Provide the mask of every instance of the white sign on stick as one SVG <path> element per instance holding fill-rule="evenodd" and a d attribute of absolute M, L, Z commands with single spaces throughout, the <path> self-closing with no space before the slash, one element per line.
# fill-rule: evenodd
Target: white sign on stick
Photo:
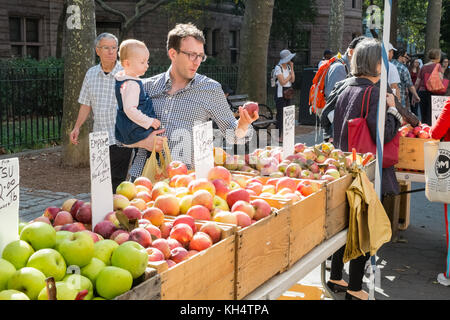
<path fill-rule="evenodd" d="M 0 256 L 5 246 L 11 242 L 19 239 L 18 231 L 19 229 L 19 197 L 20 193 L 19 186 L 19 162 L 18 158 L 12 158 L 0 160 Z"/>
<path fill-rule="evenodd" d="M 283 112 L 283 159 L 285 159 L 290 155 L 294 153 L 295 135 L 295 105 L 284 107 Z"/>
<path fill-rule="evenodd" d="M 438 96 L 432 95 L 431 97 L 432 107 L 431 105 L 432 111 L 432 126 L 435 124 L 446 102 L 450 97 L 450 96 Z"/>
<path fill-rule="evenodd" d="M 213 147 L 213 137 L 212 120 L 204 123 L 197 125 L 193 127 L 194 156 L 194 163 L 196 178 L 207 178 L 208 173 L 210 169 L 214 168 Z"/>
<path fill-rule="evenodd" d="M 107 132 L 94 132 L 89 135 L 90 157 L 91 191 L 92 228 L 93 229 L 98 222 L 102 221 L 107 213 L 113 211 L 113 205 L 112 188 L 110 164 L 109 149 L 109 137 Z"/>

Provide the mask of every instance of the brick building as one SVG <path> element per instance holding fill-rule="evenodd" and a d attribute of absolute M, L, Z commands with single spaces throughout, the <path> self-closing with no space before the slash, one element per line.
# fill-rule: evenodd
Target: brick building
<path fill-rule="evenodd" d="M 58 27 L 63 7 L 63 0 L 0 0 L 0 58 L 5 58 L 13 56 L 29 56 L 39 59 L 56 55 Z M 236 63 L 239 58 L 239 33 L 242 23 L 243 17 L 234 14 L 232 3 L 231 4 L 212 5 L 195 23 L 203 29 L 207 42 L 205 49 L 206 53 L 225 64 Z M 127 37 L 140 39 L 150 47 L 152 63 L 169 63 L 166 54 L 166 35 L 174 23 L 174 19 L 165 9 L 160 8 L 138 21 Z M 327 38 L 328 18 L 331 0 L 316 0 L 318 14 L 313 24 L 303 24 L 304 47 L 294 49 L 298 54 L 297 63 L 307 65 L 314 65 L 321 59 L 323 51 L 327 48 Z M 344 47 L 351 41 L 352 37 L 362 33 L 362 0 L 346 0 L 344 36 Z M 106 31 L 111 32 L 117 35 L 121 26 L 121 19 L 96 5 L 96 12 L 97 34 Z M 269 51 L 268 64 L 272 65 L 279 60 L 279 53 L 287 45 L 278 40 L 272 39 L 269 45 Z M 135 0 L 110 0 L 106 2 L 129 16 L 133 16 Z"/>

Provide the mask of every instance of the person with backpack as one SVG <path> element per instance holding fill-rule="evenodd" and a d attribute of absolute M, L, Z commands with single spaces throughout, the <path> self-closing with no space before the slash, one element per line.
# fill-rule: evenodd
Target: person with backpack
<path fill-rule="evenodd" d="M 289 51 L 290 50 L 285 49 L 280 52 L 280 58 L 279 62 L 275 67 L 272 72 L 272 87 L 276 86 L 276 91 L 274 97 L 277 111 L 276 113 L 277 129 L 279 129 L 279 142 L 282 143 L 283 131 L 282 133 L 283 125 L 283 109 L 291 104 L 291 100 L 293 97 L 294 89 L 293 91 L 292 85 L 295 81 L 295 77 L 294 68 L 292 60 L 296 54 Z"/>

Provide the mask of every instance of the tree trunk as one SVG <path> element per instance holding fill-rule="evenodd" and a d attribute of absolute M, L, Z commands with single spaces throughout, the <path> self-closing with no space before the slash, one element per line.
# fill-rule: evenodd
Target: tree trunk
<path fill-rule="evenodd" d="M 425 40 L 425 62 L 428 62 L 428 58 L 427 55 L 428 51 L 432 49 L 436 49 L 440 48 L 439 40 L 440 38 L 440 27 L 442 7 L 442 0 L 428 0 L 427 17 L 426 31 Z"/>
<path fill-rule="evenodd" d="M 247 93 L 250 99 L 262 103 L 267 103 L 267 62 L 269 38 L 272 21 L 272 16 L 274 4 L 274 0 L 248 0 L 246 3 L 243 23 L 241 31 L 240 42 L 239 72 L 238 77 L 237 93 Z"/>
<path fill-rule="evenodd" d="M 58 22 L 57 31 L 56 52 L 56 58 L 62 58 L 63 54 L 63 41 L 64 37 L 65 23 L 67 7 L 67 0 L 64 0 L 62 12 L 61 13 Z"/>
<path fill-rule="evenodd" d="M 67 0 L 67 12 L 65 24 L 66 48 L 64 63 L 64 97 L 62 127 L 61 133 L 63 150 L 62 155 L 62 165 L 76 167 L 89 166 L 89 146 L 88 139 L 92 126 L 92 119 L 89 117 L 80 130 L 78 145 L 72 145 L 69 139 L 69 135 L 76 121 L 79 108 L 78 98 L 86 71 L 94 65 L 95 60 L 94 41 L 96 36 L 95 11 L 94 0 Z"/>
<path fill-rule="evenodd" d="M 397 20 L 398 22 L 398 0 L 392 0 L 391 17 L 390 37 L 390 42 L 396 49 L 397 47 L 397 39 L 398 25 Z"/>
<path fill-rule="evenodd" d="M 331 0 L 328 29 L 328 48 L 334 53 L 341 52 L 343 54 L 346 48 L 342 46 L 344 29 L 345 7 L 345 0 Z"/>

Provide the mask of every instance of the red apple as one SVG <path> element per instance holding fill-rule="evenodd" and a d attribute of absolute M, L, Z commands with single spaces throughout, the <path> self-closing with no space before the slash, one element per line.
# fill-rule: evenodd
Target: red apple
<path fill-rule="evenodd" d="M 146 201 L 140 198 L 133 198 L 130 202 L 130 206 L 134 206 L 135 207 L 140 211 L 142 211 L 146 209 L 147 207 Z"/>
<path fill-rule="evenodd" d="M 188 209 L 187 214 L 188 215 L 192 216 L 194 219 L 201 220 L 211 220 L 211 215 L 210 210 L 202 205 L 195 205 Z"/>
<path fill-rule="evenodd" d="M 99 234 L 105 239 L 109 239 L 113 232 L 117 230 L 117 228 L 112 222 L 103 220 L 96 224 L 96 225 L 94 228 L 94 232 Z"/>
<path fill-rule="evenodd" d="M 173 222 L 173 226 L 174 226 L 180 223 L 184 223 L 189 225 L 194 233 L 198 230 L 196 230 L 195 220 L 192 216 L 185 214 L 187 215 L 180 215 L 175 218 Z"/>
<path fill-rule="evenodd" d="M 181 243 L 177 240 L 169 237 L 170 238 L 167 238 L 168 243 L 171 250 L 172 250 L 177 247 L 183 247 Z"/>
<path fill-rule="evenodd" d="M 171 252 L 171 261 L 172 259 L 175 263 L 179 263 L 187 259 L 188 257 L 188 252 L 185 248 L 179 247 L 175 247 Z"/>
<path fill-rule="evenodd" d="M 229 184 L 231 182 L 232 176 L 229 170 L 222 166 L 216 166 L 209 170 L 209 171 L 207 176 L 208 180 L 213 181 L 217 179 L 223 180 L 226 184 Z"/>
<path fill-rule="evenodd" d="M 306 197 L 314 192 L 314 189 L 311 183 L 312 182 L 306 181 L 301 181 L 298 186 L 297 189 L 302 195 Z"/>
<path fill-rule="evenodd" d="M 152 243 L 152 238 L 150 232 L 145 229 L 141 227 L 140 227 L 133 229 L 130 233 L 130 239 L 128 240 L 134 241 L 140 244 L 145 248 L 149 247 Z"/>
<path fill-rule="evenodd" d="M 180 199 L 178 198 L 173 194 L 165 194 L 157 197 L 154 204 L 154 207 L 159 208 L 164 214 L 168 215 L 177 216 L 180 212 L 180 204 L 179 206 Z"/>
<path fill-rule="evenodd" d="M 243 107 L 248 112 L 250 116 L 253 116 L 254 112 L 259 113 L 259 108 L 258 103 L 250 101 L 244 104 Z"/>
<path fill-rule="evenodd" d="M 224 180 L 220 179 L 216 179 L 211 181 L 215 188 L 215 194 L 225 200 L 227 195 L 230 191 L 230 187 L 226 184 Z"/>
<path fill-rule="evenodd" d="M 62 206 L 61 205 L 61 210 L 59 211 L 65 211 L 70 212 L 73 205 L 77 200 L 77 199 L 72 198 L 70 199 L 65 200 Z"/>
<path fill-rule="evenodd" d="M 43 222 L 50 225 L 51 227 L 52 225 L 52 224 L 49 218 L 44 216 L 40 216 L 38 217 L 32 220 L 34 221 L 31 222 L 36 222 L 38 221 Z"/>
<path fill-rule="evenodd" d="M 189 192 L 192 194 L 199 190 L 206 190 L 214 197 L 216 191 L 213 183 L 205 178 L 199 178 L 201 179 L 196 179 L 190 182 L 188 186 Z"/>
<path fill-rule="evenodd" d="M 76 232 L 86 230 L 86 229 L 85 225 L 79 222 L 76 222 L 72 223 L 66 224 L 61 227 L 61 230 L 65 231 Z"/>
<path fill-rule="evenodd" d="M 148 261 L 161 261 L 165 260 L 165 256 L 164 255 L 159 249 L 153 247 L 149 247 L 145 249 L 148 254 Z"/>
<path fill-rule="evenodd" d="M 165 239 L 167 239 L 169 237 L 170 231 L 173 226 L 173 223 L 171 222 L 164 222 L 159 228 L 161 232 L 161 237 Z"/>
<path fill-rule="evenodd" d="M 157 239 L 162 237 L 162 235 L 161 230 L 157 227 L 151 224 L 147 224 L 147 225 L 143 227 L 151 234 L 153 239 Z"/>
<path fill-rule="evenodd" d="M 213 206 L 213 197 L 214 197 L 211 193 L 206 190 L 199 190 L 194 193 L 192 198 L 191 207 L 192 209 L 192 206 L 201 205 L 205 207 L 210 211 L 212 210 Z"/>
<path fill-rule="evenodd" d="M 284 188 L 288 188 L 293 192 L 295 191 L 297 186 L 297 182 L 293 179 L 289 177 L 284 177 L 279 179 L 276 185 L 276 191 L 277 193 Z"/>
<path fill-rule="evenodd" d="M 76 220 L 82 223 L 86 224 L 90 224 L 92 221 L 92 215 L 91 206 L 90 202 L 87 202 L 83 204 L 82 205 L 78 210 L 76 214 Z"/>
<path fill-rule="evenodd" d="M 189 183 L 195 179 L 192 176 L 188 175 L 178 175 L 176 180 L 175 181 L 175 187 L 177 188 L 184 187 L 188 187 Z"/>
<path fill-rule="evenodd" d="M 430 138 L 430 134 L 426 131 L 424 130 L 422 130 L 418 132 L 417 137 L 423 139 L 428 139 Z"/>
<path fill-rule="evenodd" d="M 164 214 L 162 210 L 156 207 L 152 207 L 145 209 L 142 213 L 142 217 L 149 220 L 152 224 L 158 227 L 160 227 L 164 222 Z"/>
<path fill-rule="evenodd" d="M 140 210 L 136 207 L 132 205 L 130 205 L 128 206 L 122 210 L 122 213 L 130 220 L 134 219 L 138 220 L 142 218 L 142 215 Z"/>
<path fill-rule="evenodd" d="M 174 225 L 170 232 L 170 236 L 169 237 L 177 240 L 184 246 L 188 245 L 193 236 L 193 232 L 191 227 L 187 224 L 183 223 L 179 223 L 179 224 Z"/>
<path fill-rule="evenodd" d="M 253 191 L 255 195 L 258 195 L 262 192 L 263 186 L 264 185 L 258 182 L 253 182 L 251 183 L 247 183 L 246 188 L 245 188 L 248 192 L 249 190 Z"/>
<path fill-rule="evenodd" d="M 141 199 L 146 203 L 152 201 L 152 197 L 150 193 L 146 191 L 139 191 L 136 196 L 135 199 Z"/>
<path fill-rule="evenodd" d="M 119 221 L 116 216 L 116 212 L 114 211 L 109 212 L 105 217 L 104 220 L 109 221 L 116 225 L 118 228 L 120 224 Z"/>
<path fill-rule="evenodd" d="M 162 238 L 158 239 L 157 239 L 152 242 L 152 247 L 156 248 L 162 252 L 164 256 L 165 259 L 169 259 L 171 254 L 171 249 L 169 243 L 170 242 L 166 239 L 160 239 Z"/>
<path fill-rule="evenodd" d="M 71 216 L 72 214 L 73 219 L 76 219 L 76 214 L 78 210 L 84 203 L 84 201 L 80 200 L 76 200 L 74 204 L 72 206 L 70 210 Z"/>
<path fill-rule="evenodd" d="M 73 218 L 71 214 L 69 212 L 65 211 L 60 211 L 56 216 L 53 222 L 53 224 L 54 226 L 70 224 L 73 223 Z"/>
<path fill-rule="evenodd" d="M 251 225 L 251 220 L 252 220 L 248 215 L 247 213 L 240 211 L 234 211 L 236 212 L 232 212 L 236 215 L 237 223 L 237 225 L 244 228 L 250 225 Z"/>
<path fill-rule="evenodd" d="M 189 244 L 189 249 L 192 250 L 201 251 L 206 249 L 212 246 L 213 242 L 211 238 L 208 234 L 199 231 L 193 235 L 192 239 Z"/>
<path fill-rule="evenodd" d="M 232 212 L 240 211 L 246 213 L 251 219 L 254 217 L 255 213 L 255 208 L 248 202 L 241 200 L 235 202 L 231 209 L 231 213 Z"/>
<path fill-rule="evenodd" d="M 62 210 L 61 208 L 54 206 L 53 206 L 46 208 L 46 209 L 43 214 L 43 216 L 47 217 L 51 222 L 56 218 L 57 214 L 58 213 Z"/>
<path fill-rule="evenodd" d="M 271 206 L 264 200 L 262 199 L 255 199 L 249 202 L 255 209 L 255 213 L 252 219 L 259 220 L 270 215 L 272 210 Z"/>
<path fill-rule="evenodd" d="M 117 230 L 111 234 L 110 239 L 113 240 L 120 245 L 121 244 L 125 242 L 130 240 L 130 233 L 124 230 L 120 229 L 118 230 Z"/>
<path fill-rule="evenodd" d="M 80 232 L 84 232 L 90 235 L 94 242 L 94 243 L 99 241 L 104 239 L 103 238 L 101 235 L 100 235 L 96 233 L 89 230 L 83 230 Z"/>
<path fill-rule="evenodd" d="M 250 202 L 250 196 L 247 190 L 246 190 L 242 188 L 238 188 L 229 192 L 227 196 L 226 201 L 231 209 L 234 204 L 236 201 L 241 200 L 248 202 Z"/>
<path fill-rule="evenodd" d="M 295 153 L 299 153 L 303 151 L 306 147 L 306 145 L 302 143 L 296 143 L 294 146 L 294 151 Z"/>
<path fill-rule="evenodd" d="M 153 202 L 157 197 L 161 195 L 173 193 L 168 183 L 163 181 L 160 181 L 154 184 L 152 191 L 152 198 Z"/>
<path fill-rule="evenodd" d="M 201 226 L 199 231 L 203 232 L 209 235 L 211 238 L 213 242 L 213 244 L 221 240 L 222 236 L 222 229 L 214 222 L 207 222 Z"/>
<path fill-rule="evenodd" d="M 167 171 L 169 178 L 171 178 L 176 175 L 184 175 L 188 173 L 188 169 L 186 165 L 183 162 L 175 160 L 168 164 Z"/>
<path fill-rule="evenodd" d="M 153 185 L 150 179 L 146 177 L 142 176 L 135 179 L 134 184 L 137 186 L 141 185 L 147 187 L 151 192 Z"/>

